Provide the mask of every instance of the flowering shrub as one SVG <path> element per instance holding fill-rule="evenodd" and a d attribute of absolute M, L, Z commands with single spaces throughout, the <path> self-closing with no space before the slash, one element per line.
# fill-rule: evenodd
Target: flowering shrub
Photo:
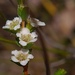
<path fill-rule="evenodd" d="M 15 41 L 17 42 L 17 45 L 21 47 L 21 50 L 17 50 L 17 49 L 12 51 L 11 54 L 12 54 L 11 59 L 11 61 L 17 64 L 18 65 L 22 66 L 24 69 L 24 75 L 29 75 L 28 72 L 28 64 L 31 58 L 32 60 L 34 57 L 31 53 L 32 48 L 31 48 L 33 45 L 35 41 L 36 43 L 37 39 L 38 36 L 35 31 L 36 27 L 40 26 L 44 26 L 47 25 L 43 22 L 42 22 L 35 18 L 31 18 L 29 15 L 31 14 L 28 14 L 26 8 L 23 3 L 23 0 L 17 0 L 18 4 L 18 7 L 17 11 L 18 17 L 16 17 L 12 20 L 7 20 L 5 26 L 1 27 L 6 30 L 7 30 L 15 35 L 16 39 L 15 37 Z M 59 73 L 64 74 L 64 71 L 61 72 L 60 70 L 59 72 L 55 74 L 55 75 L 59 74 L 57 75 L 61 74 Z"/>

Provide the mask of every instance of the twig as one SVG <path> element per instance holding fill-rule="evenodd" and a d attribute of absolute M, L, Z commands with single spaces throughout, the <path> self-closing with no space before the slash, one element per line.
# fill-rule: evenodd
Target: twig
<path fill-rule="evenodd" d="M 22 28 L 26 27 L 25 26 L 25 21 L 23 19 L 22 24 Z"/>
<path fill-rule="evenodd" d="M 0 41 L 11 44 L 16 44 L 16 42 L 14 41 L 8 40 L 2 37 L 0 37 Z"/>
<path fill-rule="evenodd" d="M 25 70 L 23 70 L 24 74 L 24 75 L 28 75 L 28 64 L 22 68 Z"/>
<path fill-rule="evenodd" d="M 41 33 L 39 28 L 36 29 L 39 35 L 39 38 L 41 42 L 43 54 L 45 64 L 46 68 L 46 75 L 51 75 L 49 64 L 50 64 L 49 61 L 46 48 L 44 43 L 44 39 L 42 37 L 42 33 Z"/>

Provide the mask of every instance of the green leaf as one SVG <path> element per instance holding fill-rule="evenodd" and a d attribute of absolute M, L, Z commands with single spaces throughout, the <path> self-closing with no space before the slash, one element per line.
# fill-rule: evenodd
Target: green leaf
<path fill-rule="evenodd" d="M 54 75 L 65 75 L 66 73 L 67 72 L 63 69 L 58 69 L 60 70 L 56 71 Z"/>
<path fill-rule="evenodd" d="M 22 46 L 19 44 L 19 38 L 17 36 L 16 40 L 16 44 L 20 47 Z"/>
<path fill-rule="evenodd" d="M 17 43 L 13 40 L 9 40 L 4 38 L 5 37 L 0 37 L 0 41 L 3 42 L 11 44 L 15 44 Z"/>
<path fill-rule="evenodd" d="M 25 49 L 31 49 L 33 45 L 33 43 L 28 43 L 27 46 L 24 46 Z"/>
<path fill-rule="evenodd" d="M 25 0 L 17 0 L 18 4 L 19 5 L 23 4 L 23 1 Z"/>
<path fill-rule="evenodd" d="M 21 6 L 18 6 L 18 11 L 17 9 L 18 16 L 19 16 L 23 19 L 21 20 L 26 20 L 28 16 L 27 7 L 22 6 L 24 5 L 19 5 Z"/>

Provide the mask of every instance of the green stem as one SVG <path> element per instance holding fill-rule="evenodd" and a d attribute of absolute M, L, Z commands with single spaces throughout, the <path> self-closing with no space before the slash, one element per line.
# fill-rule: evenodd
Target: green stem
<path fill-rule="evenodd" d="M 61 56 L 66 57 L 71 54 L 68 52 L 68 51 L 55 48 L 47 48 L 47 50 L 51 52 L 56 54 L 60 54 Z M 31 48 L 37 50 L 41 50 L 42 48 L 38 46 L 35 45 Z"/>
<path fill-rule="evenodd" d="M 58 54 L 59 54 L 65 57 L 69 55 L 70 53 L 64 50 L 60 50 L 55 48 L 49 49 L 47 47 L 47 50 L 53 53 Z M 17 45 L 16 41 L 8 40 L 2 37 L 0 37 L 0 41 L 3 42 L 11 44 Z M 36 50 L 41 50 L 41 47 L 35 46 L 35 44 L 32 48 Z"/>
<path fill-rule="evenodd" d="M 3 42 L 11 44 L 16 44 L 16 42 L 14 41 L 8 40 L 2 37 L 0 37 L 0 41 Z"/>

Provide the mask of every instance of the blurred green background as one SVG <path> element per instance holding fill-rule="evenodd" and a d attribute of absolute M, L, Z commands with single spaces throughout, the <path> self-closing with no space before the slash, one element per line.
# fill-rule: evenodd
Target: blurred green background
<path fill-rule="evenodd" d="M 49 64 L 47 65 L 49 66 L 51 71 L 51 75 L 53 75 L 56 70 L 60 68 L 66 69 L 67 73 L 66 75 L 75 75 L 75 0 L 27 0 L 27 3 L 26 3 L 30 10 L 30 14 L 31 16 L 36 18 L 40 20 L 45 22 L 46 24 L 46 26 L 45 27 L 41 27 L 40 26 L 39 31 L 41 34 L 42 41 L 41 42 L 40 38 L 39 36 L 38 40 L 33 47 L 33 49 L 32 54 L 33 54 L 35 58 L 29 63 L 29 73 L 32 75 L 46 75 L 46 70 L 44 62 L 44 58 L 47 56 L 44 57 L 44 53 L 43 49 L 45 48 L 45 52 L 46 51 Z M 21 49 L 17 46 L 12 44 L 10 44 L 0 41 L 0 75 L 22 75 L 22 73 L 23 69 L 10 61 L 11 53 L 12 50 L 17 49 Z M 10 20 L 17 16 L 17 1 L 15 0 L 0 0 L 0 37 L 10 40 L 14 40 L 15 39 L 13 35 L 6 31 L 2 29 L 2 26 L 4 26 L 6 22 L 6 20 L 10 19 Z M 38 32 L 37 30 L 37 34 L 39 34 Z M 43 44 L 41 43 L 42 42 L 43 42 Z"/>

